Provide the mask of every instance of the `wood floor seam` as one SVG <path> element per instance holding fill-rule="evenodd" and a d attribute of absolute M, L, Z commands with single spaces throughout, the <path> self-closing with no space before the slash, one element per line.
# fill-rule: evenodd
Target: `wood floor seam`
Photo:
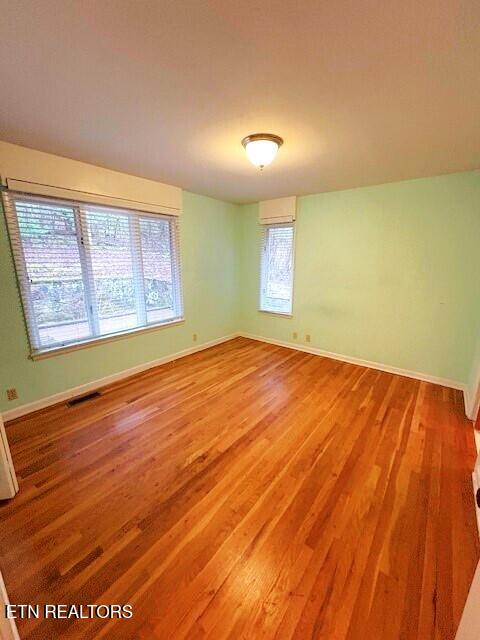
<path fill-rule="evenodd" d="M 313 638 L 336 640 L 453 640 L 480 551 L 471 488 L 471 471 L 476 452 L 471 424 L 462 413 L 461 392 L 429 383 L 240 337 L 103 388 L 101 397 L 71 409 L 57 405 L 6 424 L 13 457 L 19 471 L 20 493 L 10 502 L 0 503 L 1 567 L 12 602 L 132 603 L 134 615 L 131 620 L 18 620 L 20 636 L 27 640 L 61 638 L 92 640 L 99 638 L 136 639 L 287 640 Z"/>

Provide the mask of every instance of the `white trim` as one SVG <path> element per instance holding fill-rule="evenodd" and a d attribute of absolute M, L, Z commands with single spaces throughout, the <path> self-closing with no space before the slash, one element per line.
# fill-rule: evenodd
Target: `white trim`
<path fill-rule="evenodd" d="M 13 498 L 19 490 L 19 488 L 7 438 L 2 418 L 0 414 L 0 499 L 5 500 Z"/>
<path fill-rule="evenodd" d="M 480 599 L 480 563 L 478 563 L 475 572 L 470 588 L 457 631 L 455 636 L 455 640 L 477 640 L 480 636 L 480 609 L 479 605 Z"/>
<path fill-rule="evenodd" d="M 132 210 L 139 212 L 146 212 L 171 216 L 178 216 L 182 211 L 178 208 L 174 208 L 137 200 L 129 200 L 113 196 L 108 196 L 100 194 L 40 184 L 28 181 L 18 180 L 7 177 L 7 188 L 12 191 L 29 194 L 70 201 L 86 203 L 103 206 Z"/>
<path fill-rule="evenodd" d="M 49 345 L 42 345 L 38 323 L 33 303 L 31 280 L 25 254 L 24 240 L 20 231 L 20 218 L 25 214 L 28 220 L 40 224 L 42 215 L 35 210 L 30 211 L 29 204 L 56 208 L 60 200 L 20 194 L 18 192 L 2 193 L 10 241 L 28 334 L 30 347 L 30 357 L 35 360 L 77 348 L 84 348 L 98 342 L 148 330 L 157 327 L 170 326 L 183 320 L 181 284 L 181 269 L 179 261 L 179 231 L 178 216 L 159 216 L 132 210 L 106 209 L 87 206 L 79 202 L 69 202 L 68 207 L 68 214 L 74 226 L 77 251 L 77 267 L 81 267 L 81 277 L 84 293 L 84 307 L 89 335 L 81 338 L 75 337 L 54 342 Z M 97 214 L 101 221 L 112 216 L 121 221 L 124 228 L 128 229 L 127 239 L 129 243 L 132 263 L 132 274 L 136 296 L 136 315 L 134 326 L 121 330 L 111 331 L 102 335 L 100 324 L 95 278 L 92 261 L 93 246 L 91 240 L 89 216 L 97 220 Z M 170 262 L 173 285 L 173 317 L 149 322 L 144 291 L 143 260 L 135 262 L 134 255 L 141 255 L 142 245 L 140 227 L 143 223 L 152 224 L 166 224 L 168 228 L 168 238 L 170 249 Z M 56 255 L 61 261 L 63 253 L 59 248 Z M 139 305 L 143 313 L 139 314 Z"/>
<path fill-rule="evenodd" d="M 480 433 L 474 426 L 474 438 L 476 446 L 477 454 L 480 456 Z M 478 464 L 479 471 L 479 480 L 480 478 L 480 458 L 479 456 L 479 461 L 478 459 L 479 465 Z"/>
<path fill-rule="evenodd" d="M 477 504 L 476 499 L 476 494 L 480 487 L 480 483 L 479 479 L 480 471 L 474 471 L 472 474 L 473 493 L 474 499 L 474 506 L 476 514 L 478 533 L 480 539 L 480 509 Z"/>
<path fill-rule="evenodd" d="M 467 385 L 464 391 L 464 399 L 465 413 L 469 419 L 473 419 L 472 416 L 473 410 L 470 391 L 468 385 Z"/>
<path fill-rule="evenodd" d="M 286 197 L 262 201 L 259 202 L 258 210 L 259 214 L 259 224 L 269 224 L 291 222 L 295 221 L 296 217 L 297 200 L 296 196 L 289 196 L 291 197 Z"/>
<path fill-rule="evenodd" d="M 85 163 L 0 141 L 0 173 L 2 184 L 11 188 L 12 181 L 32 183 L 28 190 L 36 189 L 40 190 L 51 189 L 50 193 L 64 193 L 70 198 L 69 192 L 74 192 L 74 199 L 78 199 L 80 191 L 85 198 L 93 197 L 98 205 L 101 197 L 103 203 L 110 202 L 114 204 L 122 201 L 124 206 L 143 209 L 168 211 L 170 215 L 178 215 L 182 208 L 182 190 L 178 187 Z"/>
<path fill-rule="evenodd" d="M 117 381 L 152 368 L 192 354 L 228 341 L 238 336 L 240 334 L 235 333 L 203 343 L 163 357 L 135 366 L 96 380 L 77 386 L 30 403 L 25 404 L 6 411 L 2 412 L 2 417 L 4 421 L 8 421 L 61 402 L 82 394 L 111 384 Z"/>
<path fill-rule="evenodd" d="M 294 222 L 278 224 L 263 224 L 260 241 L 261 245 L 260 250 L 260 267 L 258 312 L 270 313 L 281 316 L 292 317 L 293 313 L 295 274 L 295 255 L 296 231 Z M 285 312 L 280 311 L 263 307 L 264 297 L 264 292 L 266 289 L 266 284 L 269 275 L 268 271 L 268 267 L 265 260 L 269 241 L 270 230 L 278 228 L 283 228 L 292 229 L 292 255 L 290 307 L 289 311 Z"/>
<path fill-rule="evenodd" d="M 20 640 L 20 639 L 14 618 L 6 618 L 6 613 L 5 609 L 6 605 L 10 604 L 2 574 L 0 573 L 0 637 L 3 640 Z"/>
<path fill-rule="evenodd" d="M 472 475 L 472 479 L 475 509 L 477 520 L 478 532 L 480 538 L 480 508 L 477 504 L 476 496 L 477 492 L 480 488 L 480 434 L 475 428 L 475 426 L 473 426 L 475 445 L 476 445 L 477 455 L 476 463 Z"/>
<path fill-rule="evenodd" d="M 458 381 L 447 379 L 409 370 L 399 368 L 385 364 L 327 351 L 318 348 L 306 346 L 242 332 L 239 334 L 243 337 L 284 347 L 304 352 L 329 358 L 361 366 L 427 382 L 463 391 L 465 394 L 466 385 Z"/>
<path fill-rule="evenodd" d="M 475 390 L 470 387 L 471 386 L 466 386 L 464 393 L 465 411 L 468 418 L 475 421 L 478 415 L 479 410 L 480 406 L 480 393 L 477 392 L 477 396 L 475 399 Z"/>
<path fill-rule="evenodd" d="M 480 508 L 477 504 L 476 495 L 477 492 L 480 488 L 480 433 L 475 429 L 475 425 L 473 425 L 474 438 L 477 452 L 477 457 L 474 469 L 472 473 L 472 479 L 475 511 L 477 520 L 477 525 L 479 536 L 480 538 Z"/>
<path fill-rule="evenodd" d="M 96 346 L 102 344 L 119 340 L 144 333 L 150 332 L 182 324 L 184 324 L 185 319 L 182 317 L 177 319 L 164 321 L 164 322 L 142 326 L 114 333 L 74 342 L 65 343 L 61 346 L 54 347 L 41 350 L 31 353 L 29 357 L 35 361 L 46 359 L 79 350 Z"/>
<path fill-rule="evenodd" d="M 238 337 L 243 337 L 337 360 L 398 375 L 432 383 L 466 392 L 466 385 L 460 382 L 399 368 L 376 362 L 327 351 L 318 348 L 306 346 L 256 335 L 244 332 L 237 332 L 163 357 L 75 387 L 33 402 L 2 412 L 3 421 L 8 421 L 90 391 L 157 366 L 186 356 Z"/>
<path fill-rule="evenodd" d="M 289 313 L 285 312 L 285 313 L 277 311 L 271 311 L 264 309 L 257 309 L 258 313 L 263 313 L 279 317 L 288 318 L 293 318 L 293 313 Z"/>
<path fill-rule="evenodd" d="M 480 392 L 477 392 L 477 396 L 473 404 L 471 419 L 475 421 L 477 419 L 480 408 Z"/>

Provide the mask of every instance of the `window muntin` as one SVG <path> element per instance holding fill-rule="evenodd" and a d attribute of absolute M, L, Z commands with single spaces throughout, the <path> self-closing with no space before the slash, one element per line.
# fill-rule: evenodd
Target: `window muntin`
<path fill-rule="evenodd" d="M 140 219 L 140 234 L 143 263 L 143 281 L 147 321 L 150 323 L 174 319 L 179 302 L 180 293 L 175 281 L 175 270 L 176 256 L 170 249 L 170 228 L 168 222 L 157 223 L 149 219 Z"/>
<path fill-rule="evenodd" d="M 262 232 L 261 267 L 260 286 L 260 310 L 287 315 L 292 314 L 293 294 L 294 237 L 294 227 L 292 223 L 285 224 L 263 225 Z"/>
<path fill-rule="evenodd" d="M 99 335 L 104 335 L 137 327 L 143 324 L 141 316 L 137 311 L 136 298 L 136 282 L 133 264 L 133 247 L 136 240 L 130 230 L 130 215 L 105 213 L 100 211 L 88 209 L 84 217 L 85 232 L 82 237 L 86 250 L 87 268 L 91 280 L 92 310 L 95 316 L 93 322 Z"/>
<path fill-rule="evenodd" d="M 179 258 L 177 221 L 175 217 L 82 204 L 16 193 L 7 193 L 4 198 L 10 235 L 31 346 L 33 354 L 47 350 L 181 319 L 183 315 Z"/>

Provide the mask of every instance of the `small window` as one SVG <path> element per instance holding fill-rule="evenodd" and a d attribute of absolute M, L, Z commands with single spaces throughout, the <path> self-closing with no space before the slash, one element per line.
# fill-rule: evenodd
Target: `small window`
<path fill-rule="evenodd" d="M 264 225 L 262 234 L 261 271 L 260 294 L 260 310 L 276 313 L 290 315 L 292 311 L 293 289 L 294 239 L 294 224 L 286 224 Z"/>
<path fill-rule="evenodd" d="M 32 352 L 33 355 L 54 349 L 182 319 L 183 314 L 180 277 L 177 221 L 175 217 L 59 200 L 16 193 L 4 194 L 8 225 Z"/>

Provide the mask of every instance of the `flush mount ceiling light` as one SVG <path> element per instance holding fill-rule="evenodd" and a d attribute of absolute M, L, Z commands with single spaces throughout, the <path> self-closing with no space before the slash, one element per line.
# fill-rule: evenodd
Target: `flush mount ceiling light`
<path fill-rule="evenodd" d="M 283 143 L 283 139 L 277 135 L 265 133 L 258 133 L 246 136 L 242 141 L 242 144 L 245 149 L 248 158 L 253 164 L 261 169 L 269 164 L 274 160 L 279 148 Z"/>

